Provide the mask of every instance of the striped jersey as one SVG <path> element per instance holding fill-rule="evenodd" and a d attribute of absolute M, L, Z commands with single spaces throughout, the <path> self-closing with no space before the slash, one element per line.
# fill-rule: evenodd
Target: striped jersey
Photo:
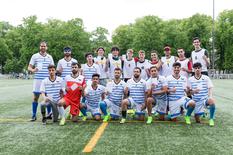
<path fill-rule="evenodd" d="M 52 80 L 48 77 L 43 80 L 42 81 L 40 89 L 40 91 L 46 94 L 46 96 L 47 96 L 51 99 L 53 100 L 51 101 L 57 102 L 60 98 L 60 92 L 63 88 L 63 79 L 60 77 L 56 77 L 54 81 L 50 81 Z"/>
<path fill-rule="evenodd" d="M 77 64 L 77 60 L 73 58 L 72 57 L 70 61 L 67 61 L 64 57 L 62 60 L 61 58 L 58 62 L 57 66 L 57 70 L 63 69 L 62 70 L 61 77 L 64 78 L 66 77 L 64 76 L 71 74 L 72 70 L 72 67 L 71 66 L 73 62 L 76 62 Z"/>
<path fill-rule="evenodd" d="M 93 89 L 92 85 L 87 85 L 86 89 L 85 87 L 86 101 L 86 105 L 87 103 L 90 107 L 94 108 L 98 108 L 99 107 L 99 103 L 102 99 L 102 97 L 101 99 L 102 95 L 105 91 L 105 87 L 101 85 L 98 85 L 96 89 Z"/>
<path fill-rule="evenodd" d="M 92 75 L 96 73 L 99 74 L 100 74 L 100 70 L 98 65 L 93 63 L 93 65 L 91 66 L 87 65 L 89 64 L 84 64 L 83 69 L 83 74 L 84 76 L 86 81 L 90 81 L 92 79 Z"/>
<path fill-rule="evenodd" d="M 195 76 L 190 77 L 188 80 L 188 85 L 191 89 L 195 90 L 193 89 L 197 89 L 201 90 L 197 93 L 192 95 L 192 99 L 195 101 L 198 101 L 208 98 L 208 91 L 209 91 L 208 89 L 213 87 L 213 86 L 212 82 L 208 76 L 204 75 L 202 75 L 200 79 L 196 79 Z"/>
<path fill-rule="evenodd" d="M 129 92 L 129 96 L 138 104 L 143 104 L 145 101 L 146 84 L 146 81 L 143 79 L 142 79 L 138 82 L 135 81 L 134 78 L 131 78 L 131 79 L 127 81 L 127 85 Z"/>
<path fill-rule="evenodd" d="M 187 78 L 183 76 L 181 76 L 177 79 L 173 77 L 175 76 L 171 75 L 166 78 L 168 85 L 168 89 L 171 89 L 176 88 L 176 91 L 174 92 L 170 92 L 168 95 L 169 102 L 170 101 L 174 101 L 178 100 L 184 96 L 185 96 L 185 91 L 183 90 L 187 89 Z"/>
<path fill-rule="evenodd" d="M 107 96 L 110 101 L 114 104 L 118 106 L 120 106 L 124 96 L 124 91 L 126 87 L 126 83 L 125 82 L 121 80 L 119 83 L 115 83 L 115 81 L 113 80 L 109 82 L 108 81 L 106 88 L 107 93 L 108 91 L 108 96 Z"/>
<path fill-rule="evenodd" d="M 29 63 L 30 65 L 35 66 L 38 70 L 39 71 L 35 72 L 34 79 L 42 80 L 46 78 L 47 77 L 49 77 L 48 68 L 49 65 L 54 65 L 54 62 L 52 56 L 46 53 L 46 55 L 44 56 L 39 53 L 35 53 L 37 54 L 33 54 Z"/>
<path fill-rule="evenodd" d="M 165 77 L 163 76 L 159 76 L 155 78 L 150 77 L 152 78 L 149 78 L 146 82 L 148 92 L 151 88 L 153 83 L 154 86 L 154 90 L 153 88 L 152 93 L 153 91 L 157 91 L 162 90 L 164 86 L 167 86 L 167 82 Z M 157 99 L 164 100 L 165 102 L 166 98 L 166 94 L 165 93 L 163 94 L 158 95 L 154 95 L 152 96 Z"/>

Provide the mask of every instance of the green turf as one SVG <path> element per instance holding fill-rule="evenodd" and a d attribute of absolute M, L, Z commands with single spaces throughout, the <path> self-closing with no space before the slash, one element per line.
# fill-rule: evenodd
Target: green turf
<path fill-rule="evenodd" d="M 158 122 L 147 125 L 144 123 L 130 123 L 122 124 L 110 122 L 96 146 L 91 154 L 164 154 L 175 154 L 179 155 L 186 154 L 232 154 L 233 150 L 233 123 L 232 119 L 233 115 L 232 111 L 233 107 L 232 95 L 233 89 L 233 80 L 214 80 L 214 96 L 217 102 L 217 107 L 215 127 L 209 127 L 208 124 L 198 124 L 194 123 L 192 118 L 193 125 L 188 126 L 183 123 L 164 123 Z M 39 116 L 37 121 L 33 123 L 28 121 L 31 115 L 32 84 L 32 80 L 0 80 L 0 139 L 0 154 L 4 155 L 7 154 L 61 154 L 82 154 L 83 149 L 95 132 L 101 123 L 92 121 L 75 123 L 69 122 L 64 126 L 59 126 L 50 122 L 45 126 L 42 125 Z"/>

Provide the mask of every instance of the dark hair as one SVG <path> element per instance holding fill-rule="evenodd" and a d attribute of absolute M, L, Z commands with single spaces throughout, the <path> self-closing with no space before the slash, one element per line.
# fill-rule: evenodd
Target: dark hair
<path fill-rule="evenodd" d="M 201 41 L 199 37 L 195 37 L 194 36 L 193 41 L 196 40 L 197 40 Z"/>
<path fill-rule="evenodd" d="M 193 64 L 193 68 L 195 68 L 200 67 L 201 69 L 202 65 L 202 64 L 198 62 L 197 62 Z"/>
<path fill-rule="evenodd" d="M 99 47 L 96 51 L 97 53 L 101 48 L 105 53 L 105 49 L 103 47 Z"/>
<path fill-rule="evenodd" d="M 135 67 L 134 70 L 137 69 L 140 71 L 141 74 L 141 68 L 137 67 Z"/>
<path fill-rule="evenodd" d="M 65 47 L 64 46 L 63 51 L 68 51 L 66 52 L 71 51 L 72 51 L 72 48 L 70 47 Z"/>
<path fill-rule="evenodd" d="M 149 70 L 151 71 L 151 69 L 156 68 L 157 72 L 158 70 L 157 66 L 151 66 Z"/>
<path fill-rule="evenodd" d="M 94 56 L 93 55 L 91 52 L 89 52 L 85 54 L 85 58 L 86 58 L 90 55 Z"/>
<path fill-rule="evenodd" d="M 181 64 L 179 62 L 175 62 L 173 65 L 173 67 L 177 67 L 175 66 L 181 67 Z"/>
<path fill-rule="evenodd" d="M 118 67 L 113 70 L 115 71 L 122 71 L 121 68 Z"/>
<path fill-rule="evenodd" d="M 120 51 L 118 47 L 117 46 L 113 46 L 111 49 L 111 53 L 113 51 Z"/>
<path fill-rule="evenodd" d="M 52 68 L 56 69 L 56 66 L 54 65 L 50 65 L 49 64 L 48 69 L 52 69 Z"/>
<path fill-rule="evenodd" d="M 81 69 L 81 65 L 80 64 L 76 62 L 72 62 L 71 66 L 73 66 L 77 65 L 79 69 L 80 67 Z"/>
<path fill-rule="evenodd" d="M 100 75 L 96 73 L 92 75 L 92 78 L 97 77 L 98 77 L 99 79 Z"/>

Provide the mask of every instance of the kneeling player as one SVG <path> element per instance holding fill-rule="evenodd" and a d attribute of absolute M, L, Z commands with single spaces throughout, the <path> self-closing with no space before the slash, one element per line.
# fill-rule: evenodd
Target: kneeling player
<path fill-rule="evenodd" d="M 91 112 L 92 116 L 96 119 L 94 120 L 100 120 L 101 116 L 99 108 L 99 104 L 103 99 L 104 101 L 105 95 L 105 87 L 101 85 L 99 85 L 99 79 L 100 75 L 98 74 L 93 74 L 92 77 L 92 83 L 86 87 L 84 91 L 84 95 L 86 98 L 86 100 L 84 104 L 82 104 L 80 109 L 84 116 L 83 119 L 85 122 L 87 115 L 87 111 Z"/>
<path fill-rule="evenodd" d="M 215 102 L 213 98 L 212 93 L 213 85 L 209 77 L 201 74 L 201 67 L 202 67 L 201 63 L 195 63 L 193 66 L 194 72 L 194 76 L 190 77 L 188 81 L 189 81 L 189 85 L 190 91 L 192 95 L 193 100 L 196 102 L 196 106 L 194 110 L 196 122 L 199 123 L 200 123 L 200 115 L 202 115 L 204 114 L 204 110 L 208 105 L 210 112 L 210 117 L 209 124 L 210 126 L 214 126 L 214 120 L 215 106 Z"/>
<path fill-rule="evenodd" d="M 146 102 L 148 113 L 148 117 L 147 124 L 150 124 L 152 121 L 152 107 L 156 104 L 158 105 L 157 110 L 160 116 L 160 120 L 164 120 L 165 119 L 164 117 L 166 113 L 167 109 L 167 103 L 166 99 L 167 85 L 166 78 L 163 76 L 158 75 L 158 70 L 156 66 L 152 66 L 150 69 L 150 72 L 151 76 L 147 81 L 147 92 L 149 97 L 147 98 L 147 102 Z"/>
<path fill-rule="evenodd" d="M 142 70 L 138 67 L 135 67 L 133 71 L 133 78 L 127 81 L 127 88 L 129 92 L 129 96 L 128 98 L 123 100 L 121 108 L 122 108 L 122 118 L 120 122 L 121 123 L 125 123 L 126 119 L 127 109 L 128 107 L 136 109 L 136 115 L 138 115 L 139 120 L 144 120 L 145 115 L 145 111 L 143 110 L 145 106 L 146 92 L 146 81 L 140 77 L 141 71 Z"/>
<path fill-rule="evenodd" d="M 173 75 L 171 75 L 167 77 L 168 89 L 169 111 L 170 109 L 171 117 L 172 121 L 176 121 L 177 115 L 178 117 L 181 113 L 180 112 L 180 107 L 184 106 L 182 107 L 188 110 L 187 111 L 185 118 L 186 124 L 191 124 L 190 118 L 191 114 L 193 111 L 195 106 L 195 102 L 189 98 L 185 96 L 187 89 L 187 78 L 183 76 L 180 76 L 181 66 L 182 65 L 178 62 L 175 62 L 173 65 Z"/>

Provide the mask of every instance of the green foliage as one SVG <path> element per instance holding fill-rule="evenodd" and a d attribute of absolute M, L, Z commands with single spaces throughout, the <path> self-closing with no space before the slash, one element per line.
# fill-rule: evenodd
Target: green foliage
<path fill-rule="evenodd" d="M 11 59 L 7 59 L 6 64 L 4 66 L 4 71 L 7 73 L 11 73 L 15 72 L 16 73 L 20 73 L 22 71 L 23 67 L 23 65 L 20 60 L 19 60 L 15 58 Z"/>

